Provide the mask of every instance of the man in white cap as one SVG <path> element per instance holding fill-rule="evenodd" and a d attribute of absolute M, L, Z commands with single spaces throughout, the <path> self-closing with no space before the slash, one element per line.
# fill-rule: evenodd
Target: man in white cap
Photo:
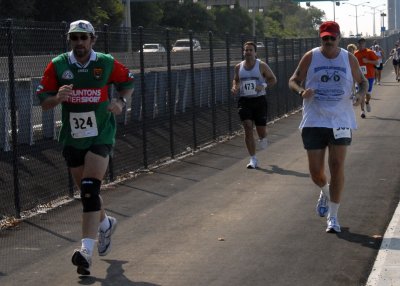
<path fill-rule="evenodd" d="M 82 275 L 89 275 L 93 252 L 97 238 L 98 255 L 103 256 L 108 254 L 111 248 L 111 237 L 117 225 L 117 220 L 113 217 L 106 215 L 100 192 L 102 180 L 108 167 L 109 158 L 111 154 L 115 143 L 116 125 L 115 115 L 121 113 L 126 104 L 126 98 L 132 95 L 134 83 L 133 74 L 124 66 L 109 55 L 95 52 L 92 48 L 96 40 L 95 31 L 91 23 L 85 20 L 79 20 L 71 23 L 68 33 L 68 40 L 72 50 L 56 57 L 48 64 L 36 93 L 39 98 L 43 110 L 51 109 L 61 104 L 62 116 L 62 125 L 59 136 L 59 140 L 63 146 L 63 154 L 75 183 L 80 189 L 83 208 L 82 223 L 82 243 L 80 248 L 75 250 L 72 257 L 72 262 L 77 268 L 77 272 Z M 115 100 L 110 100 L 109 84 L 114 84 L 119 94 L 119 98 Z"/>

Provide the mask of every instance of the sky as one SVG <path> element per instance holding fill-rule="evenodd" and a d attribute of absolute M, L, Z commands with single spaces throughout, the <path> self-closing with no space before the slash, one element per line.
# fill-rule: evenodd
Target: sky
<path fill-rule="evenodd" d="M 340 6 L 334 6 L 335 1 L 321 1 L 311 2 L 311 5 L 325 12 L 326 16 L 325 20 L 336 20 L 340 26 L 343 37 L 348 37 L 352 34 L 355 35 L 357 30 L 356 19 L 358 23 L 358 33 L 366 37 L 369 36 L 373 36 L 374 19 L 373 15 L 374 9 L 370 8 L 375 6 L 375 32 L 379 37 L 382 24 L 382 17 L 380 16 L 382 9 L 386 15 L 387 15 L 387 0 L 351 0 L 347 1 L 340 1 Z M 384 19 L 384 25 L 387 30 L 387 16 Z M 301 7 L 307 8 L 306 3 L 302 1 Z M 357 5 L 357 18 L 356 15 L 356 7 L 353 5 Z"/>

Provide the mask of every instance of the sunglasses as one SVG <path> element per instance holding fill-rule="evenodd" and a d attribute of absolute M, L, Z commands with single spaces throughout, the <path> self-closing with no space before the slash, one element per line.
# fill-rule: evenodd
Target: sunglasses
<path fill-rule="evenodd" d="M 325 41 L 332 40 L 330 41 L 335 41 L 336 39 L 336 37 L 330 36 L 326 36 L 322 37 L 322 40 Z"/>
<path fill-rule="evenodd" d="M 90 37 L 87 35 L 79 35 L 81 36 L 74 35 L 70 35 L 69 39 L 72 41 L 78 41 L 79 39 L 83 41 L 85 41 Z"/>

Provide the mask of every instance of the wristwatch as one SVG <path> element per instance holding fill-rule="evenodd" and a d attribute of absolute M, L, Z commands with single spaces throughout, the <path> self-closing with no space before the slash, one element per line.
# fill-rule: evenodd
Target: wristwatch
<path fill-rule="evenodd" d="M 127 101 L 125 97 L 121 96 L 120 95 L 119 99 L 123 104 L 124 108 L 127 104 Z"/>

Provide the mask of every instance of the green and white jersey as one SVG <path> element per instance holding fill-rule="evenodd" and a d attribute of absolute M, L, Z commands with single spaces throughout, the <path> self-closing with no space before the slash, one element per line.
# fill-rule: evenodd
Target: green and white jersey
<path fill-rule="evenodd" d="M 106 110 L 109 103 L 109 84 L 115 84 L 117 91 L 134 88 L 134 76 L 126 67 L 114 59 L 111 55 L 94 52 L 92 49 L 90 60 L 86 65 L 82 66 L 76 60 L 72 52 L 62 54 L 53 59 L 49 64 L 46 69 L 36 92 L 41 102 L 50 96 L 55 96 L 61 86 L 73 84 L 73 92 L 68 101 L 62 103 L 62 125 L 59 137 L 59 141 L 65 146 L 72 146 L 79 149 L 86 149 L 95 144 L 115 144 L 116 123 L 114 114 Z"/>

